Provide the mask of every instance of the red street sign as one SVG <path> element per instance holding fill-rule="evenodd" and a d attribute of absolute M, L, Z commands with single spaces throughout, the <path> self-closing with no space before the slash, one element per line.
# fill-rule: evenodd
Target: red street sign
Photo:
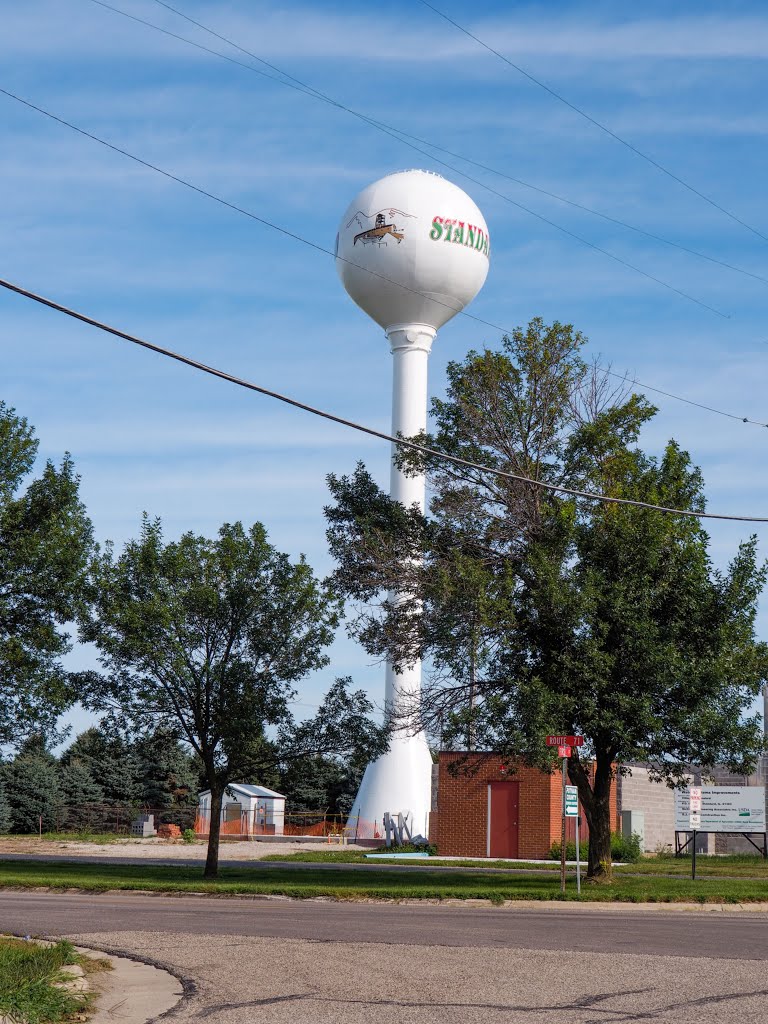
<path fill-rule="evenodd" d="M 567 758 L 571 756 L 572 752 L 572 747 L 568 745 L 558 746 L 558 756 L 562 758 Z"/>
<path fill-rule="evenodd" d="M 548 735 L 546 738 L 546 745 L 550 747 L 559 746 L 581 747 L 584 742 L 583 736 L 563 735 Z"/>

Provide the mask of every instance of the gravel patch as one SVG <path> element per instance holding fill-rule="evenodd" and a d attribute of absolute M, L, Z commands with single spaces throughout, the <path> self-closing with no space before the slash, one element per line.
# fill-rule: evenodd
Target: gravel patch
<path fill-rule="evenodd" d="M 102 857 L 106 861 L 121 856 L 152 859 L 204 862 L 206 854 L 206 843 L 186 844 L 180 841 L 153 839 L 122 839 L 110 844 L 100 844 L 76 841 L 55 841 L 31 839 L 0 839 L 0 853 L 5 855 L 20 854 L 83 856 L 90 858 Z M 225 864 L 230 861 L 259 860 L 269 855 L 284 855 L 315 849 L 321 851 L 339 848 L 320 843 L 309 846 L 306 842 L 267 842 L 245 841 L 221 843 L 219 855 L 220 863 Z M 365 848 L 350 844 L 347 849 L 356 850 Z"/>

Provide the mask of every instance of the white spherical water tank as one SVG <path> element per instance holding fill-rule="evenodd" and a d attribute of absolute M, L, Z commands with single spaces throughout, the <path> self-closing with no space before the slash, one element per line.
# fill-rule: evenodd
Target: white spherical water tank
<path fill-rule="evenodd" d="M 385 330 L 393 356 L 392 435 L 412 437 L 427 429 L 428 357 L 438 329 L 470 303 L 485 282 L 489 266 L 489 236 L 485 220 L 472 199 L 448 180 L 427 171 L 412 170 L 391 174 L 368 186 L 355 198 L 342 219 L 337 240 L 337 268 L 345 288 L 354 301 Z M 381 833 L 384 814 L 405 816 L 412 834 L 429 832 L 432 762 L 427 740 L 414 717 L 421 694 L 421 664 L 418 660 L 397 670 L 388 662 L 385 675 L 385 710 L 395 726 L 388 752 L 367 766 L 348 822 L 357 837 L 369 838 Z M 408 474 L 392 459 L 389 496 L 406 507 L 425 511 L 426 481 L 422 474 Z M 389 600 L 396 604 L 409 599 L 408 593 L 390 593 Z"/>
<path fill-rule="evenodd" d="M 395 324 L 425 324 L 437 330 L 472 301 L 485 282 L 489 266 L 489 236 L 485 219 L 472 199 L 456 185 L 436 174 L 419 169 L 393 173 L 369 185 L 353 200 L 341 221 L 337 242 L 337 270 L 348 294 L 369 316 L 385 329 Z"/>

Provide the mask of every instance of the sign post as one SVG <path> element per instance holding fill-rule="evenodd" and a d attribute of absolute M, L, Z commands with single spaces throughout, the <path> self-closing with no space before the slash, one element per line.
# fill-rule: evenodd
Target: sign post
<path fill-rule="evenodd" d="M 566 882 L 566 817 L 567 759 L 571 756 L 573 747 L 579 747 L 583 745 L 583 737 L 572 735 L 547 735 L 546 740 L 547 747 L 558 747 L 558 755 L 562 760 L 562 783 L 561 818 L 561 892 L 565 894 Z M 580 878 L 577 878 L 577 882 L 580 887 Z"/>
<path fill-rule="evenodd" d="M 580 821 L 578 801 L 578 790 L 576 786 L 571 785 L 567 785 L 565 792 L 565 817 L 575 817 L 576 865 L 577 893 L 580 894 L 581 888 L 580 851 L 580 842 L 579 829 Z"/>
<path fill-rule="evenodd" d="M 701 824 L 702 792 L 701 787 L 689 787 L 689 822 L 692 833 L 692 880 L 696 879 L 696 847 L 697 831 Z"/>

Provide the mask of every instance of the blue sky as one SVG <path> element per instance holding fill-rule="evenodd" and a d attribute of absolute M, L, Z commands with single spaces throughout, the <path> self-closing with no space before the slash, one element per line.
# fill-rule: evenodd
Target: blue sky
<path fill-rule="evenodd" d="M 451 158 L 453 172 L 337 110 L 117 16 L 88 0 L 28 0 L 3 11 L 1 86 L 330 249 L 347 202 L 370 180 L 412 165 L 440 171 L 468 191 L 484 212 L 494 242 L 491 273 L 471 312 L 506 328 L 536 316 L 572 322 L 590 338 L 590 353 L 648 383 L 754 419 L 767 419 L 768 333 L 764 317 L 768 286 L 608 223 Z M 2 275 L 162 344 L 381 429 L 388 429 L 390 356 L 382 334 L 344 295 L 331 260 L 153 174 L 0 96 L 0 229 L 4 238 Z M 37 426 L 44 458 L 72 451 L 98 538 L 122 542 L 136 533 L 142 511 L 162 517 L 169 538 L 187 529 L 211 534 L 225 520 L 264 521 L 275 544 L 328 572 L 322 512 L 326 473 L 350 471 L 359 457 L 386 483 L 387 447 L 187 370 L 3 293 L 0 297 L 1 396 Z M 413 0 L 385 0 L 376 4 L 177 0 L 179 8 L 346 105 L 563 196 L 768 278 L 768 244 L 646 164 Z M 440 0 L 438 7 L 758 230 L 768 235 L 765 201 L 768 160 L 768 12 L 761 3 L 644 3 L 501 3 Z M 673 435 L 704 470 L 712 511 L 767 515 L 768 487 L 763 470 L 768 431 L 659 398 L 660 413 L 643 438 L 652 451 Z M 341 634 L 330 667 L 302 684 L 297 713 L 309 713 L 334 675 L 350 675 L 378 701 L 383 695 L 383 670 Z M 431 392 L 441 393 L 446 361 L 499 338 L 495 331 L 459 316 L 440 333 L 431 358 Z M 462 177 L 460 170 L 729 316 L 720 317 L 602 256 Z M 151 0 L 116 0 L 114 5 L 213 48 L 228 49 Z M 712 557 L 723 565 L 748 525 L 713 524 Z M 72 663 L 87 664 L 93 654 L 80 650 Z"/>

